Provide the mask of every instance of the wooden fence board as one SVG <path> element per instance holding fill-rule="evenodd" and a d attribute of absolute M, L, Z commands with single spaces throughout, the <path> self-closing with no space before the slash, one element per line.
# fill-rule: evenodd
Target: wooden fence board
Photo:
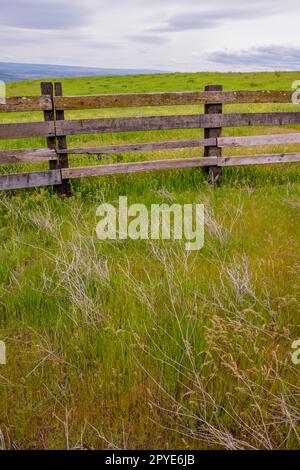
<path fill-rule="evenodd" d="M 0 150 L 0 164 L 11 164 L 21 162 L 28 162 L 33 163 L 46 161 L 57 160 L 57 155 L 55 150 L 43 149 L 17 149 L 13 150 Z"/>
<path fill-rule="evenodd" d="M 54 137 L 55 133 L 54 122 L 30 122 L 26 123 L 0 124 L 0 139 L 12 139 L 32 137 Z"/>
<path fill-rule="evenodd" d="M 292 153 L 290 154 L 280 154 L 260 155 L 250 156 L 228 157 L 214 157 L 188 158 L 172 160 L 164 160 L 126 163 L 90 166 L 62 169 L 62 178 L 72 179 L 76 178 L 98 176 L 104 176 L 118 174 L 124 174 L 141 172 L 191 168 L 213 166 L 217 166 L 221 167 L 228 166 L 254 165 L 263 164 L 300 162 L 300 153 Z"/>
<path fill-rule="evenodd" d="M 234 147 L 253 146 L 266 145 L 277 144 L 300 143 L 300 133 L 291 133 L 287 134 L 267 135 L 252 136 L 234 137 L 230 137 L 218 138 L 218 147 Z"/>
<path fill-rule="evenodd" d="M 169 170 L 173 169 L 192 168 L 200 167 L 217 164 L 217 157 L 210 157 L 204 158 L 191 158 L 163 160 L 139 162 L 135 162 L 116 164 L 90 166 L 62 169 L 62 178 L 77 178 L 91 176 L 101 176 L 118 174 L 123 173 L 131 173 L 151 171 Z"/>
<path fill-rule="evenodd" d="M 300 112 L 285 112 L 281 113 L 244 113 L 226 114 L 196 115 L 182 115 L 116 118 L 89 119 L 62 121 L 56 123 L 56 128 L 58 135 L 73 135 L 122 132 L 178 129 L 207 128 L 234 127 L 257 126 L 290 125 L 300 124 Z"/>
<path fill-rule="evenodd" d="M 0 190 L 4 190 L 25 188 L 29 188 L 42 186 L 46 186 L 59 185 L 62 183 L 61 172 L 60 170 L 48 170 L 46 171 L 25 173 L 9 174 L 4 174 L 0 175 Z"/>
<path fill-rule="evenodd" d="M 50 96 L 18 96 L 14 97 L 6 97 L 6 104 L 0 104 L 0 113 L 9 112 L 38 111 L 51 110 L 53 105 L 52 106 L 52 101 Z"/>
<path fill-rule="evenodd" d="M 138 93 L 130 94 L 98 95 L 68 96 L 56 97 L 54 100 L 56 109 L 69 110 L 123 107 L 183 105 L 211 104 L 250 103 L 291 103 L 292 95 L 291 91 L 264 91 L 206 91 L 159 93 Z"/>
<path fill-rule="evenodd" d="M 90 155 L 97 154 L 107 154 L 122 153 L 138 151 L 152 151 L 170 149 L 195 148 L 199 147 L 212 145 L 216 145 L 216 138 L 210 139 L 197 139 L 193 140 L 171 141 L 153 142 L 145 143 L 141 143 L 122 145 L 115 145 L 99 147 L 94 147 L 86 148 L 88 147 L 68 149 L 67 151 L 62 150 L 58 150 L 58 153 L 79 154 L 86 154 Z"/>
<path fill-rule="evenodd" d="M 261 155 L 249 156 L 227 157 L 222 157 L 218 159 L 218 166 L 230 166 L 253 165 L 262 164 L 285 163 L 291 163 L 300 162 L 300 153 L 290 153 L 286 154 L 277 154 Z"/>
<path fill-rule="evenodd" d="M 104 176 L 118 174 L 123 174 L 152 171 L 170 170 L 175 169 L 192 168 L 210 166 L 217 166 L 221 167 L 228 166 L 254 165 L 261 164 L 286 163 L 300 162 L 300 153 L 293 153 L 289 154 L 283 154 L 229 157 L 208 157 L 187 159 L 165 160 L 138 162 L 104 165 L 90 166 L 75 168 L 65 168 L 61 170 L 51 170 L 39 172 L 0 175 L 0 190 L 11 189 L 28 188 L 42 186 L 62 185 L 62 179 L 67 179 L 96 176 Z"/>

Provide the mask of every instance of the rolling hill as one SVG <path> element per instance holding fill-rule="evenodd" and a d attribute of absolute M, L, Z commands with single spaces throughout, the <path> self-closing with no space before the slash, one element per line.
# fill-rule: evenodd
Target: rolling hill
<path fill-rule="evenodd" d="M 12 82 L 26 80 L 30 80 L 47 78 L 60 77 L 64 78 L 71 77 L 96 76 L 108 76 L 112 75 L 117 76 L 134 75 L 152 73 L 159 73 L 159 71 L 138 69 L 121 69 L 99 68 L 82 67 L 42 64 L 28 64 L 18 63 L 0 62 L 0 79 L 6 82 Z"/>

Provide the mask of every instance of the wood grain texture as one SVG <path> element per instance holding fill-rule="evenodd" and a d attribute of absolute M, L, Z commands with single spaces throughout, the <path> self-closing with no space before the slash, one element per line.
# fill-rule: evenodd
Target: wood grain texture
<path fill-rule="evenodd" d="M 191 115 L 154 116 L 146 117 L 112 118 L 61 121 L 56 123 L 57 135 L 73 135 L 122 132 L 139 131 L 203 128 L 237 127 L 254 126 L 293 125 L 300 124 L 300 112 L 285 112 L 281 113 L 239 113 L 231 114 Z"/>
<path fill-rule="evenodd" d="M 16 149 L 14 150 L 0 150 L 0 164 L 12 164 L 21 162 L 25 163 L 26 162 L 33 163 L 46 161 L 57 160 L 57 155 L 55 150 L 45 149 Z"/>
<path fill-rule="evenodd" d="M 58 164 L 59 168 L 68 168 L 69 166 L 67 148 L 67 136 L 60 136 L 58 133 L 56 136 L 57 146 L 58 151 L 59 149 L 59 159 Z M 61 186 L 57 187 L 57 191 L 62 195 L 71 196 L 71 186 L 68 180 L 64 179 Z M 57 82 L 54 86 L 55 92 L 55 96 L 62 96 L 63 92 L 62 91 L 62 82 Z M 65 114 L 63 110 L 56 110 L 55 115 L 56 113 L 56 122 L 65 120 Z"/>
<path fill-rule="evenodd" d="M 57 124 L 57 132 L 63 135 L 76 135 L 83 134 L 125 132 L 136 131 L 159 130 L 201 127 L 201 116 L 193 115 L 191 116 L 160 116 L 140 117 L 118 118 L 89 119 L 66 121 Z"/>
<path fill-rule="evenodd" d="M 216 145 L 216 139 L 196 139 L 194 140 L 170 141 L 155 142 L 145 143 L 141 143 L 122 145 L 117 145 L 98 147 L 87 147 L 68 149 L 65 153 L 72 154 L 86 154 L 90 155 L 97 154 L 107 154 L 122 153 L 138 151 L 144 152 L 145 151 L 154 151 L 170 149 L 195 148 L 202 147 L 208 145 Z M 58 153 L 65 152 L 62 150 L 58 150 Z"/>
<path fill-rule="evenodd" d="M 38 111 L 51 110 L 53 105 L 52 106 L 52 101 L 50 96 L 44 95 L 46 96 L 24 96 L 10 97 L 6 97 L 6 104 L 0 104 L 0 113 L 9 112 Z"/>
<path fill-rule="evenodd" d="M 76 168 L 67 168 L 60 170 L 51 170 L 39 172 L 0 175 L 0 190 L 27 188 L 42 186 L 62 185 L 62 179 L 65 179 L 120 174 L 178 169 L 211 166 L 235 166 L 264 164 L 285 163 L 300 162 L 300 153 L 291 153 L 287 154 L 278 154 L 232 157 L 214 157 L 153 161 L 91 166 Z"/>
<path fill-rule="evenodd" d="M 60 170 L 50 170 L 46 171 L 26 173 L 10 174 L 0 175 L 0 190 L 4 190 L 26 188 L 38 187 L 43 186 L 47 186 L 58 185 L 62 183 L 61 173 Z"/>
<path fill-rule="evenodd" d="M 56 97 L 54 101 L 56 109 L 70 110 L 124 107 L 155 106 L 211 104 L 217 104 L 221 103 L 225 104 L 236 103 L 291 103 L 292 95 L 292 91 L 206 91 L 159 93 L 142 93 L 106 95 L 94 95 L 72 96 Z"/>
<path fill-rule="evenodd" d="M 54 135 L 52 136 L 47 136 L 47 143 L 48 149 L 53 150 L 56 148 L 56 139 L 55 120 L 55 116 L 54 105 L 51 110 L 45 110 L 43 114 L 44 114 L 44 121 L 46 122 L 50 122 L 54 129 Z M 54 90 L 53 83 L 49 82 L 41 82 L 40 86 L 41 90 L 41 94 L 44 96 L 50 96 L 51 98 L 52 104 L 53 102 Z M 49 165 L 50 170 L 53 170 L 58 169 L 58 162 L 56 161 L 51 161 L 50 160 Z"/>
<path fill-rule="evenodd" d="M 46 137 L 51 136 L 55 136 L 54 122 L 31 122 L 27 123 L 0 124 L 0 139 L 13 139 L 31 137 L 36 137 L 41 136 Z"/>
<path fill-rule="evenodd" d="M 189 168 L 203 167 L 208 165 L 217 164 L 217 157 L 209 157 L 204 159 L 205 158 L 193 158 L 189 159 L 187 158 L 181 159 L 149 161 L 141 162 L 136 162 L 117 164 L 104 165 L 90 166 L 74 168 L 62 169 L 62 178 L 78 178 L 90 176 L 101 176 L 125 173 L 125 174 L 130 173 L 167 170 Z"/>
<path fill-rule="evenodd" d="M 277 154 L 231 157 L 212 157 L 184 159 L 150 161 L 103 165 L 90 166 L 62 169 L 62 178 L 72 179 L 76 178 L 98 176 L 104 176 L 118 174 L 136 173 L 140 172 L 155 171 L 212 166 L 224 167 L 225 166 L 235 166 L 280 163 L 300 162 L 300 153 L 292 153 L 288 154 Z"/>
<path fill-rule="evenodd" d="M 81 120 L 57 121 L 56 126 L 56 131 L 58 136 L 88 134 L 156 130 L 199 128 L 208 128 L 258 126 L 287 125 L 293 125 L 300 124 L 300 112 L 287 112 L 285 113 L 258 113 L 254 114 L 250 113 L 233 114 L 191 115 L 159 116 L 124 118 L 87 119 Z M 48 137 L 55 137 L 55 129 L 53 121 L 47 122 L 39 122 L 11 124 L 0 124 L 0 139 L 9 139 L 41 136 Z"/>
<path fill-rule="evenodd" d="M 300 143 L 300 133 L 291 133 L 289 134 L 265 135 L 254 136 L 236 137 L 230 137 L 218 138 L 218 147 L 235 147 L 252 146 L 280 144 Z"/>
<path fill-rule="evenodd" d="M 220 103 L 216 103 L 212 104 L 205 104 L 204 114 L 209 115 L 222 114 L 223 110 L 223 105 Z M 216 138 L 216 141 L 222 134 L 222 127 L 214 127 L 212 128 L 204 128 L 204 137 L 207 139 L 212 138 Z M 214 166 L 206 169 L 207 173 L 208 173 L 209 181 L 216 184 L 219 180 L 221 172 L 220 168 L 218 166 Z M 204 157 L 215 156 L 219 157 L 222 155 L 222 151 L 220 147 L 218 147 L 217 142 L 212 146 L 205 147 L 204 152 Z M 210 93 L 215 92 L 222 92 L 222 85 L 209 85 L 205 87 L 206 91 Z"/>
<path fill-rule="evenodd" d="M 300 153 L 286 153 L 288 154 L 282 153 L 284 154 L 277 154 L 261 155 L 249 156 L 227 157 L 222 157 L 218 159 L 218 166 L 236 166 L 249 165 L 266 164 L 283 163 L 287 163 L 300 162 Z"/>

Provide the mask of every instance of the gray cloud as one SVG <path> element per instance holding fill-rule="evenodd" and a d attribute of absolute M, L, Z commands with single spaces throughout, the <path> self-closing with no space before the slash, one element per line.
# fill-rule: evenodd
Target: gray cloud
<path fill-rule="evenodd" d="M 142 34 L 135 34 L 137 35 L 132 35 L 128 36 L 128 39 L 132 41 L 140 43 L 153 44 L 153 45 L 160 44 L 165 44 L 169 42 L 169 39 L 163 36 L 156 35 Z"/>
<path fill-rule="evenodd" d="M 36 0 L 9 0 L 2 3 L 1 7 L 0 24 L 4 26 L 12 26 L 20 28 L 37 29 L 62 29 L 74 27 L 82 25 L 87 15 L 87 12 L 84 7 L 84 2 L 81 4 L 64 0 L 41 0 L 37 2 Z"/>
<path fill-rule="evenodd" d="M 68 65 L 78 65 L 133 68 L 161 68 L 161 64 L 167 64 L 168 70 L 199 71 L 214 68 L 220 70 L 251 68 L 282 68 L 299 69 L 297 51 L 288 48 L 262 47 L 266 44 L 289 44 L 297 49 L 300 44 L 297 34 L 297 19 L 300 13 L 300 0 L 229 0 L 165 0 L 83 0 L 2 0 L 0 16 L 0 60 L 7 57 L 16 62 L 57 63 Z M 217 51 L 207 58 L 207 51 L 213 48 Z M 237 47 L 246 51 L 235 51 Z M 221 28 L 226 26 L 226 34 Z M 227 48 L 224 53 L 219 48 Z"/>
<path fill-rule="evenodd" d="M 233 22 L 231 21 L 251 20 L 272 15 L 276 13 L 280 10 L 280 5 L 274 5 L 271 9 L 269 1 L 258 5 L 252 2 L 251 4 L 243 7 L 238 6 L 234 7 L 230 7 L 228 3 L 221 5 L 209 10 L 200 11 L 196 11 L 189 13 L 175 15 L 171 17 L 161 26 L 149 29 L 153 32 L 177 32 L 195 30 L 211 29 L 220 26 L 228 21 Z"/>
<path fill-rule="evenodd" d="M 29 47 L 40 46 L 44 45 L 57 43 L 58 41 L 62 47 L 66 43 L 74 44 L 75 47 L 79 45 L 83 47 L 94 48 L 101 50 L 102 49 L 115 49 L 123 46 L 122 42 L 105 41 L 97 38 L 95 39 L 86 33 L 80 31 L 75 33 L 72 29 L 58 30 L 41 30 L 3 27 L 0 31 L 0 45 L 10 44 L 8 46 L 16 46 L 20 45 Z"/>
<path fill-rule="evenodd" d="M 234 69 L 238 67 L 245 67 L 264 70 L 300 70 L 300 48 L 281 46 L 271 46 L 256 47 L 250 49 L 237 51 L 217 51 L 210 54 L 207 58 L 210 61 L 220 65 L 225 65 Z"/>

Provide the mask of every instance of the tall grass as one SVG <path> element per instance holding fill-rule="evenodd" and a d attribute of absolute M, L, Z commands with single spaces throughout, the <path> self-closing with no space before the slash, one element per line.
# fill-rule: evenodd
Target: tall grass
<path fill-rule="evenodd" d="M 299 222 L 300 190 L 298 165 L 224 169 L 220 188 L 210 188 L 201 170 L 191 170 L 89 179 L 73 182 L 73 197 L 62 200 L 49 189 L 4 192 L 0 199 L 0 338 L 7 344 L 7 364 L 0 369 L 0 448 L 131 449 L 135 448 L 230 449 L 299 449 L 299 367 L 291 362 L 292 342 L 299 337 L 299 275 L 300 233 Z M 129 204 L 139 202 L 149 207 L 154 203 L 204 203 L 206 212 L 205 245 L 200 252 L 185 252 L 184 243 L 163 241 L 99 241 L 96 236 L 96 207 L 103 201 L 116 204 L 120 195 L 127 195 Z M 64 81 L 65 93 L 170 90 L 202 88 L 203 84 L 219 82 L 231 88 L 286 88 L 295 74 L 175 75 L 170 76 L 90 79 Z M 24 83 L 9 86 L 12 94 L 38 93 L 37 83 Z M 164 153 L 128 155 L 128 159 L 166 157 Z M 113 136 L 116 141 L 130 140 L 133 135 Z M 70 144 L 93 143 L 89 136 Z M 170 132 L 173 137 L 184 138 L 184 134 Z M 147 135 L 134 135 L 135 139 L 144 140 Z M 85 162 L 84 156 L 71 163 Z M 180 151 L 180 155 L 190 155 L 189 151 Z M 162 132 L 156 137 L 165 138 Z"/>

